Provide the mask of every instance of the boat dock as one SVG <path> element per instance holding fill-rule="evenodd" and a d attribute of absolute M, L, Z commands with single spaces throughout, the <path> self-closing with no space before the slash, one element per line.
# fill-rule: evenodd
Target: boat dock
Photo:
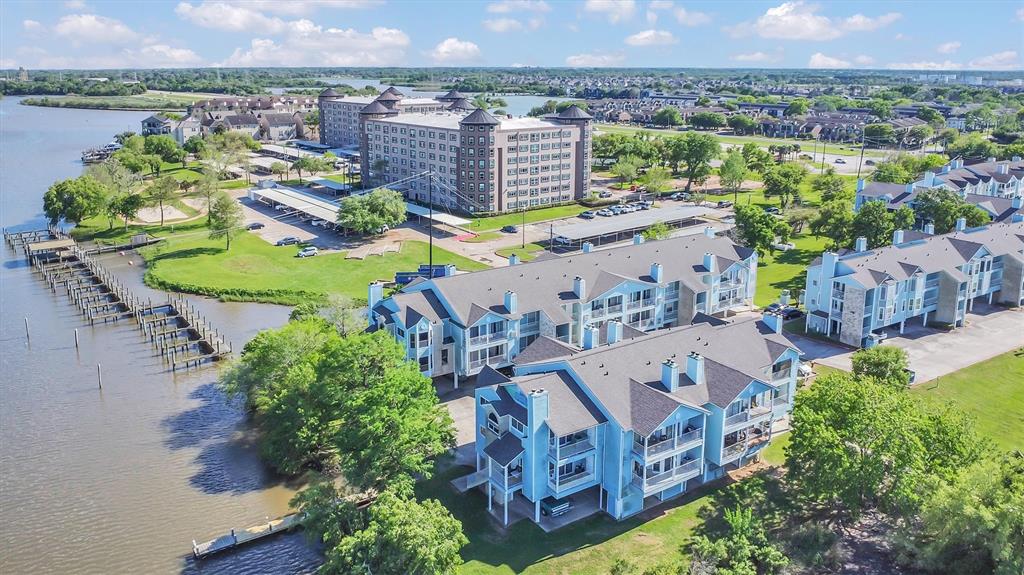
<path fill-rule="evenodd" d="M 193 539 L 192 544 L 192 553 L 195 558 L 199 559 L 249 543 L 263 539 L 272 535 L 288 531 L 301 525 L 301 514 L 292 514 L 241 530 L 232 529 L 229 533 L 202 543 L 198 543 Z"/>
<path fill-rule="evenodd" d="M 22 250 L 32 265 L 54 293 L 62 289 L 91 324 L 113 322 L 125 319 L 134 320 L 143 334 L 172 370 L 201 366 L 204 362 L 219 360 L 232 352 L 231 343 L 208 323 L 189 301 L 180 296 L 167 295 L 166 301 L 142 300 L 129 291 L 117 277 L 107 271 L 67 234 L 55 227 L 46 229 L 20 232 L 3 231 L 4 238 L 12 248 Z"/>

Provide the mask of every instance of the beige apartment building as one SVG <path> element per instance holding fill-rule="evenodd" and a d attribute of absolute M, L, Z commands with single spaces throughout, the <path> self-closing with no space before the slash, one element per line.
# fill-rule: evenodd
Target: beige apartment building
<path fill-rule="evenodd" d="M 475 213 L 502 212 L 567 202 L 585 197 L 589 191 L 592 118 L 576 106 L 541 118 L 496 116 L 474 106 L 457 90 L 433 99 L 406 98 L 393 87 L 359 107 L 353 99 L 321 95 L 321 137 L 327 145 L 350 146 L 353 139 L 358 138 L 361 174 L 373 185 L 392 184 L 413 200 L 427 203 L 431 197 L 435 204 L 452 210 Z M 436 177 L 404 180 L 429 171 Z"/>

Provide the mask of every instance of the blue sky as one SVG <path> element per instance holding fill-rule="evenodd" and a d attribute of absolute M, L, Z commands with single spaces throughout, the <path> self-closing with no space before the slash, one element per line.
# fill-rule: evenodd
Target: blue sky
<path fill-rule="evenodd" d="M 0 5 L 0 68 L 79 68 L 237 66 L 586 66 L 875 68 L 1020 70 L 1024 51 L 1024 2 L 963 0 L 958 2 L 803 2 L 708 2 L 591 0 L 571 2 L 553 0 L 441 1 L 369 0 L 125 1 L 37 1 L 4 0 Z"/>

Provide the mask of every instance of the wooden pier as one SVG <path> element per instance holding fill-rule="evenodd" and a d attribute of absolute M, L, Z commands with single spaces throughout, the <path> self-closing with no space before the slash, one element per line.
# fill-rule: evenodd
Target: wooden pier
<path fill-rule="evenodd" d="M 249 543 L 263 539 L 272 535 L 288 531 L 301 525 L 301 514 L 291 514 L 280 518 L 272 520 L 266 523 L 241 530 L 232 529 L 229 533 L 203 543 L 197 543 L 194 539 L 192 543 L 192 553 L 195 558 L 199 559 Z"/>
<path fill-rule="evenodd" d="M 142 300 L 130 292 L 119 279 L 97 263 L 90 254 L 59 228 L 52 226 L 48 229 L 19 232 L 3 231 L 4 238 L 13 249 L 22 251 L 36 270 L 54 293 L 62 289 L 92 325 L 134 318 L 140 330 L 172 370 L 201 366 L 205 362 L 219 360 L 232 352 L 231 343 L 208 323 L 185 298 L 168 294 L 166 301 Z"/>

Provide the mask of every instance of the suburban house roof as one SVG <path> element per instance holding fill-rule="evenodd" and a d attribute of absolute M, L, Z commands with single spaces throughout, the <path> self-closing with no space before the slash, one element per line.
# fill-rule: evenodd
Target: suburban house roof
<path fill-rule="evenodd" d="M 513 381 L 524 395 L 529 395 L 532 390 L 541 389 L 547 391 L 549 404 L 548 425 L 556 435 L 565 435 L 592 427 L 608 421 L 601 411 L 573 379 L 563 371 L 558 371 L 544 374 L 514 378 Z"/>
<path fill-rule="evenodd" d="M 724 409 L 755 380 L 767 383 L 773 362 L 787 350 L 799 351 L 793 343 L 758 320 L 751 319 L 722 325 L 704 323 L 650 333 L 645 336 L 587 350 L 571 352 L 566 356 L 550 360 L 556 366 L 563 360 L 607 413 L 625 429 L 647 436 L 682 404 L 699 410 L 710 404 Z M 558 369 L 545 376 L 559 375 L 559 379 L 541 379 L 537 376 L 516 377 L 512 380 L 523 389 L 535 389 L 570 379 L 564 370 Z M 672 358 L 679 366 L 680 378 L 676 392 L 670 392 L 661 384 L 662 362 Z M 696 382 L 686 376 L 686 364 L 691 351 L 700 354 L 704 363 L 704 381 Z M 562 408 L 552 396 L 550 413 L 557 414 Z"/>
<path fill-rule="evenodd" d="M 490 443 L 484 448 L 484 452 L 501 467 L 506 467 L 525 450 L 519 437 L 511 433 L 507 433 Z"/>

